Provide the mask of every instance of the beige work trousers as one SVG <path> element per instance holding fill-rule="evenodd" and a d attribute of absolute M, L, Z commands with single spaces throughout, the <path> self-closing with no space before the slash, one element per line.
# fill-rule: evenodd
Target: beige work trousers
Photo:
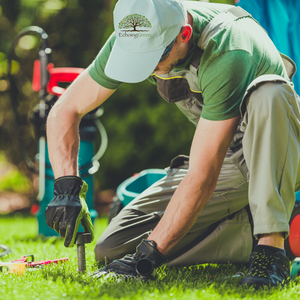
<path fill-rule="evenodd" d="M 247 263 L 253 247 L 253 235 L 275 232 L 284 232 L 287 237 L 289 230 L 289 220 L 294 206 L 295 196 L 295 191 L 300 189 L 300 102 L 299 98 L 290 84 L 279 78 L 274 80 L 267 77 L 262 80 L 257 80 L 248 90 L 243 101 L 243 106 L 241 127 L 244 133 L 240 147 L 233 149 L 228 149 L 220 174 L 216 188 L 211 198 L 206 205 L 192 228 L 168 255 L 168 265 L 177 266 L 204 263 Z M 105 258 L 109 261 L 122 257 L 127 254 L 135 252 L 136 247 L 142 239 L 146 239 L 157 224 L 162 216 L 174 192 L 188 171 L 188 164 L 179 167 L 167 169 L 167 175 L 147 189 L 122 210 L 111 222 L 96 244 L 95 251 L 96 260 L 103 262 Z"/>

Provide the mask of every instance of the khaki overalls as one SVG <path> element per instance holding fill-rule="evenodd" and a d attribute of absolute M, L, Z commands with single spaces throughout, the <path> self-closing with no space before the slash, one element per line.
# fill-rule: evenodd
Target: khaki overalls
<path fill-rule="evenodd" d="M 216 189 L 192 228 L 167 256 L 169 266 L 175 266 L 213 262 L 218 263 L 247 263 L 253 247 L 253 237 L 263 233 L 276 232 L 284 232 L 287 237 L 289 230 L 288 222 L 295 202 L 295 191 L 300 189 L 300 101 L 290 82 L 277 75 L 264 75 L 255 79 L 248 88 L 240 108 L 242 118 L 228 150 L 221 170 Z M 188 157 L 180 156 L 173 160 L 171 165 L 167 170 L 167 176 L 152 185 L 128 205 L 114 218 L 98 241 L 95 249 L 96 259 L 103 262 L 105 256 L 110 261 L 133 252 L 142 239 L 147 238 L 159 221 L 174 192 L 188 171 Z M 198 46 L 191 61 L 190 69 L 155 77 L 160 95 L 167 101 L 173 103 L 196 125 L 200 117 L 203 103 L 201 92 L 199 88 L 197 72 L 202 53 L 211 37 L 227 24 L 243 17 L 249 17 L 248 13 L 237 7 L 219 14 L 206 26 L 198 42 Z M 282 56 L 286 64 L 286 68 L 291 78 L 295 72 L 295 67 L 292 61 L 286 57 Z"/>

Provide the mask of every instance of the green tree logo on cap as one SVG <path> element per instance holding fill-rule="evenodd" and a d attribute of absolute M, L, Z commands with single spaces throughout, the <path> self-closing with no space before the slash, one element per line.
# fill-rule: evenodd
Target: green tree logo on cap
<path fill-rule="evenodd" d="M 121 29 L 126 29 L 122 31 L 149 31 L 149 29 L 147 30 L 138 30 L 137 27 L 152 28 L 152 26 L 149 20 L 144 16 L 137 14 L 131 14 L 122 19 L 122 21 L 120 22 L 118 27 Z M 132 30 L 129 29 L 133 28 L 132 29 Z"/>

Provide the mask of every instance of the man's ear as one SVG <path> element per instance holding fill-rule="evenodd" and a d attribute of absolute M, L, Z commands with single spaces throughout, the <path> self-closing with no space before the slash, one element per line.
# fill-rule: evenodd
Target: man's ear
<path fill-rule="evenodd" d="M 190 39 L 192 35 L 192 28 L 190 24 L 187 24 L 183 26 L 180 32 L 180 34 L 181 42 L 184 43 L 190 40 Z"/>

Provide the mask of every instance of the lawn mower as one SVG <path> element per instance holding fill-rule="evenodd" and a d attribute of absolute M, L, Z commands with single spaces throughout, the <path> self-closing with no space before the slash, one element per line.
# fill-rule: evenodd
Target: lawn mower
<path fill-rule="evenodd" d="M 290 231 L 289 236 L 285 241 L 285 248 L 288 256 L 290 260 L 294 260 L 291 271 L 291 278 L 293 279 L 300 276 L 300 192 L 299 190 L 296 194 L 296 200 L 295 204 L 290 220 Z"/>

